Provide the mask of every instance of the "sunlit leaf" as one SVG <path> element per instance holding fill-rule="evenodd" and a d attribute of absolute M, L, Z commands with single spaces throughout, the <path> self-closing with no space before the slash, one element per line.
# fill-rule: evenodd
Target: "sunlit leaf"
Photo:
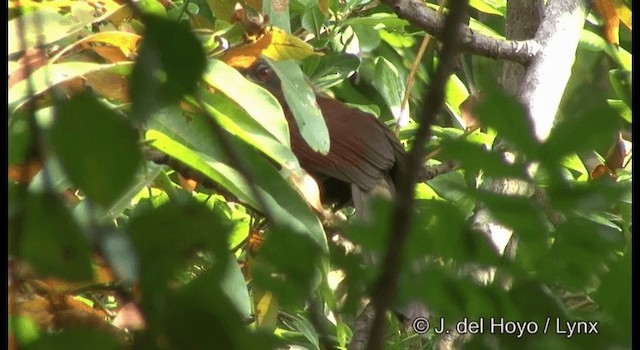
<path fill-rule="evenodd" d="M 306 82 L 301 70 L 299 66 L 292 61 L 268 61 L 271 66 L 280 79 L 284 96 L 296 122 L 302 136 L 312 149 L 320 153 L 325 154 L 329 152 L 330 143 L 328 130 L 321 111 L 315 97 L 315 93 Z"/>
<path fill-rule="evenodd" d="M 289 132 L 287 124 L 282 108 L 276 99 L 264 89 L 246 79 L 236 70 L 217 60 L 211 60 L 208 68 L 205 74 L 204 79 L 207 83 L 225 94 L 239 105 L 257 122 L 277 140 L 286 146 L 290 146 Z"/>
<path fill-rule="evenodd" d="M 311 55 L 321 55 L 321 53 L 315 52 L 313 46 L 292 35 L 277 27 L 274 27 L 270 30 L 272 37 L 270 45 L 262 52 L 263 55 L 274 60 L 302 60 Z"/>
<path fill-rule="evenodd" d="M 384 99 L 396 121 L 400 121 L 407 123 L 410 112 L 408 108 L 404 109 L 402 116 L 401 113 L 401 105 L 405 90 L 405 83 L 398 70 L 393 64 L 383 57 L 378 57 L 375 62 L 375 77 L 374 84 Z"/>

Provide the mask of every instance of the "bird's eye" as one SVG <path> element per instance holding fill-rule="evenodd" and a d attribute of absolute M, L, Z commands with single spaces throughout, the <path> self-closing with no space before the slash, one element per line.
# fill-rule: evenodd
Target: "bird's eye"
<path fill-rule="evenodd" d="M 259 78 L 264 81 L 268 80 L 271 77 L 272 71 L 267 65 L 259 65 L 261 66 L 257 67 L 257 72 L 258 78 Z"/>

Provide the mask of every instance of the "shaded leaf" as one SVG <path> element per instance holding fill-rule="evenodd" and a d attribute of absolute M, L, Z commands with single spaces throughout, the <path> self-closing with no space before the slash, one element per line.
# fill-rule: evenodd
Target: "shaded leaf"
<path fill-rule="evenodd" d="M 526 173 L 524 167 L 518 164 L 509 164 L 504 158 L 503 154 L 493 151 L 487 151 L 483 145 L 473 144 L 467 141 L 459 139 L 445 139 L 441 141 L 442 151 L 442 157 L 449 159 L 454 159 L 460 161 L 462 165 L 467 172 L 477 172 L 481 171 L 488 176 L 503 177 L 512 177 L 526 179 Z"/>
<path fill-rule="evenodd" d="M 619 120 L 611 108 L 602 101 L 593 107 L 586 110 L 579 111 L 576 115 L 565 118 L 554 126 L 547 140 L 543 145 L 540 153 L 543 160 L 548 166 L 552 166 L 558 162 L 563 157 L 568 154 L 595 149 L 607 149 Z"/>
<path fill-rule="evenodd" d="M 475 108 L 477 118 L 481 125 L 494 128 L 499 135 L 515 146 L 526 155 L 533 157 L 537 157 L 538 147 L 538 143 L 533 133 L 533 129 L 531 122 L 528 118 L 522 105 L 513 97 L 508 95 L 502 90 L 496 89 L 492 91 L 485 91 L 484 95 Z"/>
<path fill-rule="evenodd" d="M 87 281 L 92 279 L 93 274 L 90 258 L 92 248 L 68 210 L 55 195 L 48 193 L 37 194 L 33 193 L 27 197 L 24 209 L 25 223 L 23 234 L 19 238 L 14 231 L 10 237 L 13 249 L 19 249 L 19 256 L 32 264 L 38 273 L 44 276 L 54 276 L 70 281 Z"/>
<path fill-rule="evenodd" d="M 51 131 L 51 142 L 62 165 L 72 182 L 76 184 L 88 197 L 104 207 L 113 203 L 131 185 L 136 171 L 141 163 L 142 157 L 138 142 L 137 131 L 126 121 L 120 116 L 97 101 L 90 94 L 84 93 L 68 101 L 60 102 L 56 108 L 56 121 Z"/>
<path fill-rule="evenodd" d="M 321 90 L 327 89 L 340 83 L 354 74 L 360 65 L 360 59 L 354 55 L 344 54 L 329 54 L 331 55 L 319 56 L 315 55 L 307 57 L 303 62 L 302 69 L 306 76 L 310 78 L 313 83 L 313 86 Z"/>
<path fill-rule="evenodd" d="M 323 24 L 325 16 L 323 12 L 320 8 L 319 4 L 315 4 L 305 10 L 303 14 L 301 19 L 301 23 L 302 27 L 312 33 L 317 37 L 319 37 Z"/>
<path fill-rule="evenodd" d="M 199 41 L 189 29 L 181 24 L 163 18 L 152 16 L 145 16 L 143 20 L 146 26 L 146 31 L 144 39 L 140 45 L 136 62 L 130 80 L 133 117 L 140 121 L 144 121 L 151 113 L 160 107 L 177 102 L 186 94 L 190 94 L 194 91 L 204 72 L 207 64 L 202 46 Z"/>

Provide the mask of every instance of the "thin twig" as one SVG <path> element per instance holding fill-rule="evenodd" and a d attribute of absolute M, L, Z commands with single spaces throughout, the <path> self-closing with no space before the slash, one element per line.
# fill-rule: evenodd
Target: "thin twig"
<path fill-rule="evenodd" d="M 388 235 L 387 248 L 382 265 L 382 272 L 375 284 L 372 295 L 372 301 L 375 310 L 375 314 L 371 329 L 367 348 L 371 350 L 382 349 L 385 323 L 385 313 L 391 306 L 397 292 L 398 277 L 403 258 L 406 243 L 411 227 L 414 205 L 414 189 L 422 162 L 425 146 L 430 137 L 431 128 L 444 101 L 446 83 L 455 66 L 455 59 L 458 53 L 461 36 L 460 26 L 464 18 L 468 4 L 467 1 L 454 1 L 450 4 L 449 13 L 445 21 L 442 33 L 442 47 L 439 63 L 430 87 L 423 101 L 423 112 L 419 121 L 420 125 L 418 129 L 411 149 L 408 154 L 404 173 L 399 180 L 396 203 L 392 216 L 390 230 Z"/>
<path fill-rule="evenodd" d="M 417 72 L 423 57 L 429 44 L 432 37 L 429 33 L 426 33 L 423 39 L 420 47 L 417 53 L 407 78 L 407 83 L 404 94 L 403 99 L 401 103 L 401 107 L 397 122 L 395 127 L 395 131 L 396 137 L 399 133 L 400 127 L 403 123 L 404 112 L 407 108 L 409 97 L 411 93 Z M 442 13 L 444 8 L 446 5 L 446 0 L 443 0 L 439 6 L 438 10 L 438 14 Z"/>

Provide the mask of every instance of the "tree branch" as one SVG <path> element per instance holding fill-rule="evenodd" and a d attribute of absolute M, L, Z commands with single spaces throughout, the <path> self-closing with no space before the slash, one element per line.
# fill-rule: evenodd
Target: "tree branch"
<path fill-rule="evenodd" d="M 461 49 L 463 52 L 480 55 L 496 59 L 502 59 L 522 63 L 527 63 L 540 52 L 542 47 L 537 40 L 503 40 L 494 38 L 474 31 L 465 25 L 460 28 L 461 44 Z M 442 40 L 445 32 L 444 27 L 444 16 L 429 8 L 421 0 L 387 0 L 386 2 L 392 7 L 398 16 L 406 19 L 413 24 L 419 27 L 440 40 Z"/>
<path fill-rule="evenodd" d="M 403 176 L 399 180 L 397 191 L 397 199 L 390 223 L 386 253 L 383 260 L 381 274 L 375 284 L 372 294 L 372 301 L 375 313 L 369 336 L 368 349 L 382 349 L 385 320 L 385 313 L 390 307 L 396 296 L 399 272 L 401 267 L 406 243 L 410 231 L 414 206 L 414 190 L 424 154 L 424 147 L 430 137 L 431 127 L 444 101 L 446 83 L 455 66 L 455 60 L 459 50 L 462 33 L 459 29 L 465 16 L 468 5 L 467 1 L 453 1 L 450 5 L 450 10 L 441 31 L 442 45 L 439 64 L 436 70 L 430 87 L 424 100 L 423 113 L 420 117 L 420 125 L 416 133 L 413 145 L 408 154 Z"/>
<path fill-rule="evenodd" d="M 518 95 L 520 102 L 524 105 L 533 124 L 536 136 L 541 140 L 546 139 L 552 127 L 562 97 L 567 83 L 571 74 L 571 70 L 575 57 L 575 53 L 589 8 L 586 0 L 549 0 L 546 6 L 544 14 L 544 20 L 538 29 L 535 38 L 544 48 L 530 63 L 519 91 Z"/>

